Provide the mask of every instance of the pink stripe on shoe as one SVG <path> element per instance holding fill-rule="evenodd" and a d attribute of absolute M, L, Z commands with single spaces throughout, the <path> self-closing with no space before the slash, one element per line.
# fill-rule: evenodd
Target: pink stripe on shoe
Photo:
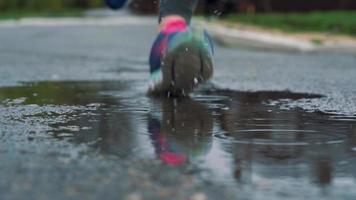
<path fill-rule="evenodd" d="M 182 32 L 187 31 L 188 27 L 187 23 L 182 19 L 171 19 L 164 23 L 162 30 L 162 33 L 168 34 L 176 32 Z"/>

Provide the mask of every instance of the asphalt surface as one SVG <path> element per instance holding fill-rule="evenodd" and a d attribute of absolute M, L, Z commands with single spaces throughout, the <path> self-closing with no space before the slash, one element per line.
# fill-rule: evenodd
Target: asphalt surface
<path fill-rule="evenodd" d="M 297 139 L 286 138 L 269 141 L 246 142 L 248 137 L 233 137 L 231 144 L 226 142 L 227 138 L 206 142 L 203 138 L 204 148 L 196 150 L 190 146 L 185 148 L 193 151 L 190 164 L 178 167 L 162 164 L 162 155 L 155 141 L 147 143 L 148 137 L 137 136 L 157 121 L 166 121 L 167 116 L 156 117 L 161 113 L 173 113 L 170 102 L 158 101 L 146 97 L 146 80 L 148 76 L 147 55 L 155 33 L 155 18 L 140 19 L 126 16 L 119 19 L 106 19 L 104 25 L 100 19 L 89 19 L 58 23 L 54 20 L 4 24 L 0 26 L 0 153 L 0 199 L 210 199 L 326 199 L 354 199 L 356 195 L 352 188 L 356 185 L 355 170 L 356 78 L 356 56 L 351 54 L 323 53 L 302 53 L 247 50 L 217 47 L 215 75 L 209 87 L 209 92 L 199 92 L 193 95 L 195 101 L 181 103 L 181 113 L 192 108 L 195 117 L 188 120 L 203 119 L 190 125 L 191 131 L 212 132 L 214 136 L 220 136 L 216 132 L 219 123 L 225 133 L 238 128 L 243 116 L 237 118 L 234 111 L 227 114 L 221 110 L 240 109 L 242 113 L 253 113 L 246 118 L 257 120 L 270 112 L 278 114 L 278 119 L 287 119 L 290 130 L 300 124 L 313 124 L 328 134 L 342 133 L 328 137 L 320 135 L 294 143 Z M 235 169 L 233 180 L 227 179 L 226 171 L 232 168 L 242 168 L 247 174 Z M 278 145 L 282 142 L 294 147 L 270 150 L 270 146 Z M 236 106 L 240 101 L 242 105 L 258 105 L 258 110 L 253 106 L 245 108 Z M 254 152 L 269 152 L 264 156 L 258 155 L 253 159 L 248 156 L 258 154 Z M 240 142 L 253 145 L 243 147 L 232 145 Z M 240 157 L 237 152 L 246 152 L 251 147 L 253 151 Z M 235 104 L 224 101 L 225 96 L 230 97 Z M 116 132 L 125 133 L 119 137 L 111 136 Z M 218 159 L 231 154 L 231 160 Z M 105 140 L 101 145 L 97 146 L 97 140 Z M 102 119 L 94 116 L 115 116 Z M 200 124 L 209 124 L 199 128 L 193 128 Z M 227 120 L 239 123 L 223 123 Z M 259 145 L 265 145 L 265 149 L 259 149 Z M 155 151 L 161 158 L 156 160 Z M 261 99 L 257 103 L 250 99 Z M 268 121 L 274 121 L 268 114 Z M 330 119 L 340 119 L 339 123 Z M 300 151 L 296 146 L 304 146 Z M 303 130 L 312 127 L 302 126 Z M 319 113 L 338 114 L 325 115 Z"/>

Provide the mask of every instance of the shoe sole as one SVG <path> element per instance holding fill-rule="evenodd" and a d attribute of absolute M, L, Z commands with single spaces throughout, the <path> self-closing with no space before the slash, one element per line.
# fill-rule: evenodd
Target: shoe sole
<path fill-rule="evenodd" d="M 167 93 L 167 95 L 180 96 L 185 96 L 192 92 L 198 85 L 206 81 L 212 77 L 213 71 L 213 64 L 211 58 L 204 58 L 203 55 L 204 55 L 199 48 L 195 46 L 190 42 L 182 44 L 170 53 L 166 55 L 163 61 L 162 71 L 163 79 L 161 85 L 161 91 Z"/>

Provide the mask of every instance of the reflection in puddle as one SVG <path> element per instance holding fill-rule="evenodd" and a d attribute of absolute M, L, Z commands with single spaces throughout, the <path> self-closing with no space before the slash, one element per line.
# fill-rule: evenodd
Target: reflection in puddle
<path fill-rule="evenodd" d="M 347 188 L 355 187 L 356 117 L 328 115 L 317 112 L 305 112 L 299 109 L 281 110 L 278 106 L 265 103 L 269 101 L 307 99 L 322 97 L 318 95 L 283 92 L 263 92 L 249 93 L 217 90 L 201 91 L 189 98 L 181 99 L 150 98 L 142 94 L 136 94 L 132 86 L 119 82 L 44 82 L 0 89 L 0 108 L 5 112 L 1 114 L 3 118 L 47 125 L 44 131 L 59 139 L 66 139 L 77 144 L 86 144 L 99 153 L 127 159 L 149 157 L 173 166 L 188 165 L 195 165 L 201 170 L 195 174 L 207 180 L 247 187 L 251 189 L 264 189 L 283 188 L 287 191 L 292 191 L 301 184 L 310 188 L 323 188 L 327 185 L 330 191 L 342 188 L 347 192 Z M 15 108 L 17 112 L 9 112 Z"/>
<path fill-rule="evenodd" d="M 206 106 L 190 99 L 178 99 L 174 100 L 170 99 L 156 99 L 155 106 L 160 106 L 162 110 L 161 118 L 159 115 L 155 117 L 155 113 L 149 114 L 149 125 L 148 129 L 150 134 L 150 138 L 155 147 L 155 151 L 159 158 L 167 164 L 176 165 L 180 165 L 187 161 L 206 154 L 210 150 L 212 145 L 213 125 L 213 119 Z"/>

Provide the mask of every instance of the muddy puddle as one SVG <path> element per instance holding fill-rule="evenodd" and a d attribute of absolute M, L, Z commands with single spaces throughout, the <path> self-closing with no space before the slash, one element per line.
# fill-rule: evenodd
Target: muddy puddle
<path fill-rule="evenodd" d="M 200 169 L 196 175 L 207 181 L 252 189 L 272 190 L 277 187 L 298 193 L 306 188 L 311 192 L 317 193 L 321 191 L 332 198 L 333 191 L 344 192 L 345 197 L 352 196 L 356 183 L 356 116 L 347 116 L 331 115 L 299 109 L 282 109 L 278 102 L 306 99 L 323 98 L 319 95 L 285 92 L 240 92 L 211 89 L 198 91 L 189 98 L 173 99 L 149 97 L 135 90 L 134 86 L 119 82 L 104 81 L 102 82 L 51 82 L 27 83 L 21 86 L 0 89 L 0 107 L 2 111 L 1 117 L 2 123 L 18 122 L 41 125 L 35 130 L 29 130 L 28 140 L 36 140 L 36 133 L 43 132 L 50 138 L 69 141 L 74 144 L 84 144 L 94 151 L 123 159 L 150 158 L 154 160 L 160 160 L 163 164 L 178 167 L 186 165 L 193 165 Z M 305 188 L 297 189 L 302 184 Z"/>

